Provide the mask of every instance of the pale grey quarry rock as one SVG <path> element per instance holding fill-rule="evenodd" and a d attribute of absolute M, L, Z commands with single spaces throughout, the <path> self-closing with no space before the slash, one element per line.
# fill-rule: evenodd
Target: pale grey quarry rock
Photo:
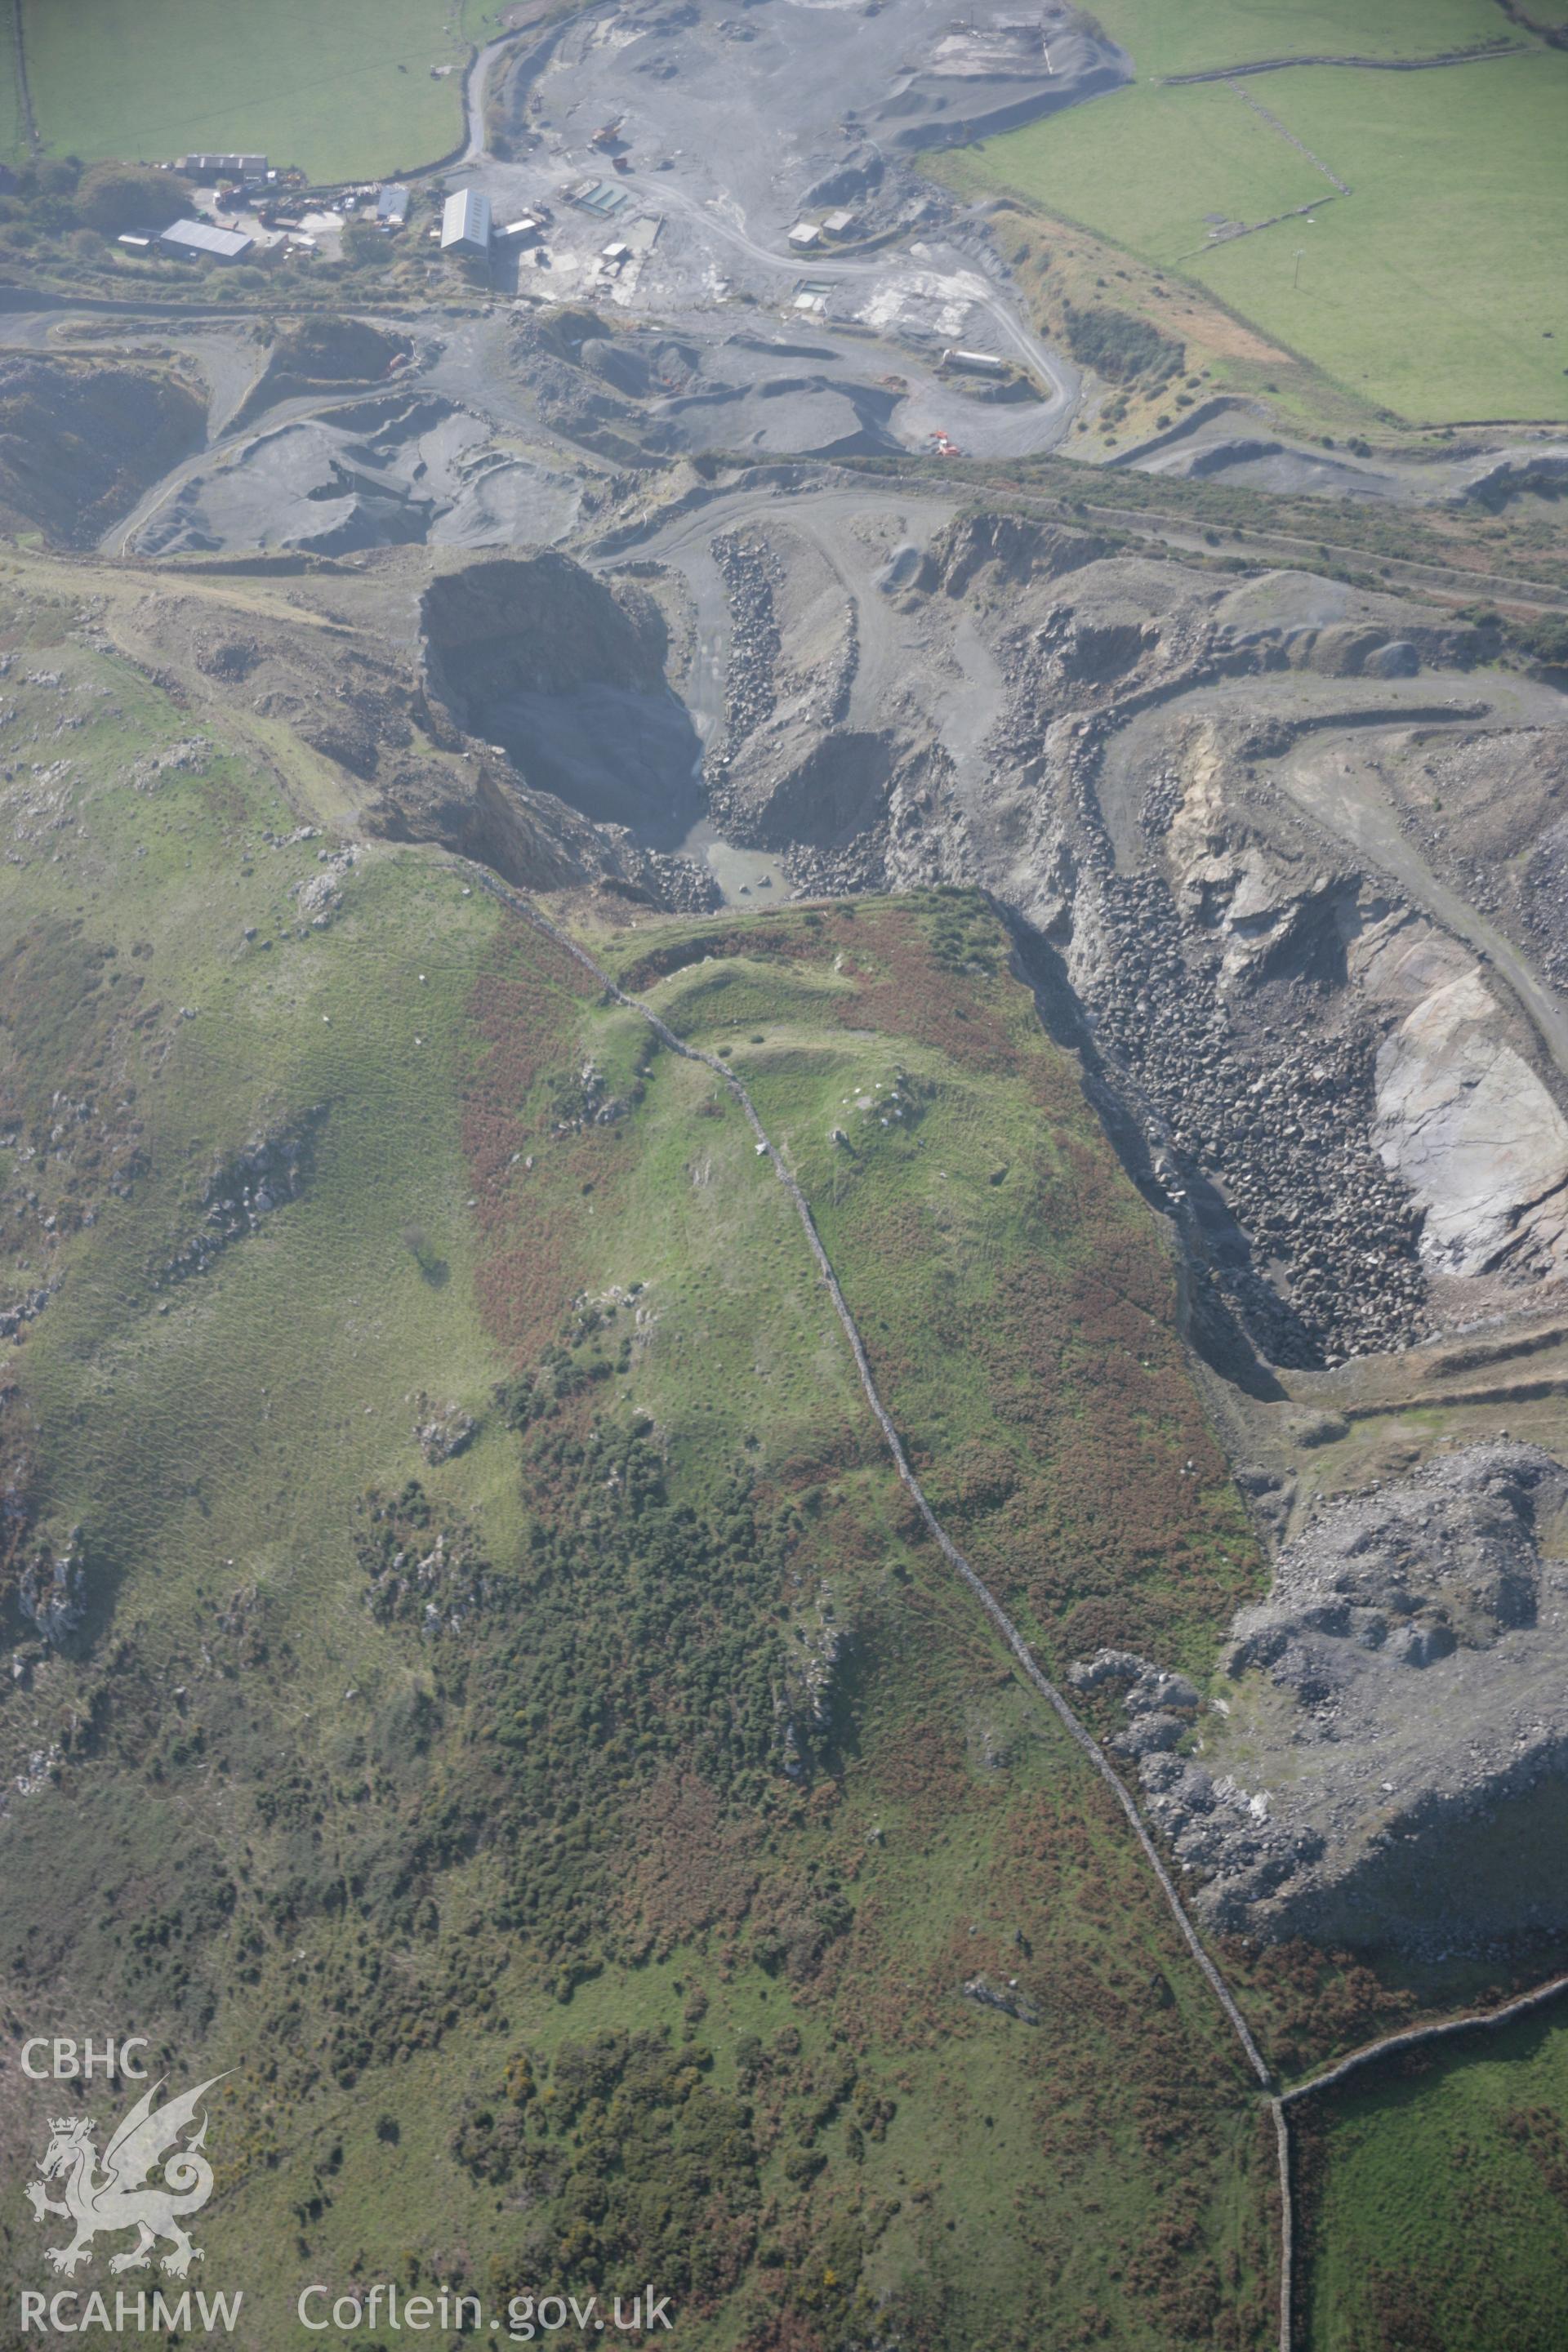
<path fill-rule="evenodd" d="M 1142 1751 L 1141 1778 L 1152 1819 L 1180 1864 L 1199 1881 L 1195 1907 L 1215 1929 L 1446 1951 L 1484 1948 L 1500 1936 L 1568 1927 L 1568 1470 L 1540 1447 L 1498 1441 L 1438 1456 L 1410 1475 L 1328 1507 L 1280 1553 L 1268 1601 L 1238 1612 L 1215 1706 L 1202 1713 L 1194 1757 Z"/>

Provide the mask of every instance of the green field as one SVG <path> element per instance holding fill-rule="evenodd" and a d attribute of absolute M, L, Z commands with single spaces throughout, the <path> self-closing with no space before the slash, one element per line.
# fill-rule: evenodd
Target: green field
<path fill-rule="evenodd" d="M 1489 0 L 1378 0 L 1371 8 L 1360 0 L 1105 0 L 1096 12 L 1106 31 L 1131 54 L 1140 80 L 1276 58 L 1342 54 L 1374 57 L 1423 57 L 1506 37 L 1510 28 Z"/>
<path fill-rule="evenodd" d="M 1294 144 L 1227 85 L 1164 89 L 1138 84 L 950 160 L 943 169 L 963 188 L 1004 187 L 1199 284 L 1353 395 L 1414 421 L 1568 418 L 1568 289 L 1560 262 L 1568 236 L 1568 164 L 1560 131 L 1568 110 L 1568 55 L 1541 48 L 1518 58 L 1406 76 L 1307 68 L 1248 79 L 1244 90 L 1352 189 L 1342 196 Z M 1207 215 L 1251 226 L 1306 205 L 1313 214 L 1215 242 Z"/>
<path fill-rule="evenodd" d="M 1328 2111 L 1303 2118 L 1301 2172 L 1307 2184 L 1309 2344 L 1326 2352 L 1385 2352 L 1389 2347 L 1439 2346 L 1447 2352 L 1559 2352 L 1568 2301 L 1568 2141 L 1561 2120 L 1568 2107 L 1568 2031 L 1559 2022 L 1528 2021 L 1496 2034 L 1473 2035 L 1445 2057 L 1408 2063 L 1408 2070 L 1336 2095 Z"/>
<path fill-rule="evenodd" d="M 451 150 L 462 135 L 462 71 L 469 46 L 459 11 L 449 0 L 270 0 L 265 8 L 217 8 L 190 0 L 24 0 L 25 40 L 32 100 L 44 150 L 53 155 L 166 162 L 195 149 L 265 152 L 275 163 L 300 166 L 311 179 L 330 181 L 414 168 Z M 26 154 L 15 107 L 0 107 L 0 124 L 12 162 Z M 431 79 L 433 66 L 451 68 L 443 79 Z"/>

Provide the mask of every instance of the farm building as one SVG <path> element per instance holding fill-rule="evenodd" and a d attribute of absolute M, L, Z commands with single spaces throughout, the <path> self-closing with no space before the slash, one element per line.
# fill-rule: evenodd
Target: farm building
<path fill-rule="evenodd" d="M 449 194 L 444 205 L 440 242 L 442 250 L 483 257 L 489 255 L 491 233 L 491 215 L 489 199 L 475 189 L 468 189 Z"/>
<path fill-rule="evenodd" d="M 208 221 L 188 218 L 175 222 L 160 233 L 159 243 L 183 257 L 196 258 L 205 256 L 224 260 L 237 260 L 252 249 L 255 239 L 241 232 L 220 228 Z"/>
<path fill-rule="evenodd" d="M 410 192 L 406 185 L 388 184 L 380 189 L 376 208 L 378 223 L 390 229 L 403 226 L 406 221 L 410 202 Z"/>
<path fill-rule="evenodd" d="M 200 180 L 230 178 L 249 181 L 266 178 L 268 171 L 268 160 L 265 154 L 203 152 L 188 154 L 182 159 L 179 168 L 186 177 Z"/>

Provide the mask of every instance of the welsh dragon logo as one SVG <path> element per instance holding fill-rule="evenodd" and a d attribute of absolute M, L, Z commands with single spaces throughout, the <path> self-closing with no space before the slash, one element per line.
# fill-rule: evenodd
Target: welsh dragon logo
<path fill-rule="evenodd" d="M 92 2242 L 100 2234 L 136 2230 L 137 2243 L 110 2259 L 110 2273 L 121 2273 L 150 2264 L 159 2240 L 169 2242 L 172 2251 L 161 2261 L 163 2272 L 181 2278 L 203 2254 L 182 2225 L 182 2219 L 198 2212 L 213 2192 L 214 2173 L 204 2153 L 208 2121 L 205 2110 L 194 2136 L 180 2145 L 205 2095 L 222 2075 L 154 2109 L 161 2082 L 151 2086 L 121 2121 L 100 2158 L 93 2145 L 94 2120 L 84 2116 L 51 2119 L 51 2137 L 37 2168 L 43 2180 L 29 2183 L 26 2193 L 38 2222 L 58 2215 L 74 2223 L 74 2236 L 67 2245 L 46 2249 L 46 2258 L 55 2271 L 72 2277 L 79 2265 L 90 2263 Z M 62 2182 L 63 2200 L 50 2199 L 43 2183 Z M 162 2184 L 149 2183 L 149 2174 L 161 2166 Z"/>

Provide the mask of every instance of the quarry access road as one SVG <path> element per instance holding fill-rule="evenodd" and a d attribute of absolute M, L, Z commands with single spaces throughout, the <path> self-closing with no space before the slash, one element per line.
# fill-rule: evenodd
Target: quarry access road
<path fill-rule="evenodd" d="M 678 186 L 660 190 L 660 205 L 694 223 L 720 243 L 743 254 L 751 261 L 783 275 L 798 278 L 804 266 L 813 279 L 826 282 L 886 282 L 889 276 L 889 253 L 870 260 L 835 257 L 783 254 L 759 242 L 742 229 L 721 218 L 706 204 Z M 1077 403 L 1077 385 L 1068 383 L 1060 363 L 1041 338 L 1026 326 L 1003 294 L 975 272 L 957 272 L 928 267 L 917 257 L 910 263 L 911 273 L 925 278 L 933 278 L 961 292 L 990 317 L 1015 356 L 1051 388 L 1045 413 L 1061 413 L 1064 431 Z"/>
<path fill-rule="evenodd" d="M 878 724 L 877 700 L 895 680 L 902 660 L 891 605 L 874 587 L 875 553 L 855 542 L 853 525 L 872 517 L 929 537 L 956 512 L 956 501 L 872 489 L 830 488 L 795 492 L 746 491 L 722 497 L 637 541 L 637 554 L 658 559 L 682 573 L 692 594 L 706 717 L 721 709 L 730 632 L 728 598 L 710 549 L 713 537 L 750 523 L 786 530 L 811 544 L 839 583 L 856 614 L 858 656 L 845 723 L 851 726 Z"/>

